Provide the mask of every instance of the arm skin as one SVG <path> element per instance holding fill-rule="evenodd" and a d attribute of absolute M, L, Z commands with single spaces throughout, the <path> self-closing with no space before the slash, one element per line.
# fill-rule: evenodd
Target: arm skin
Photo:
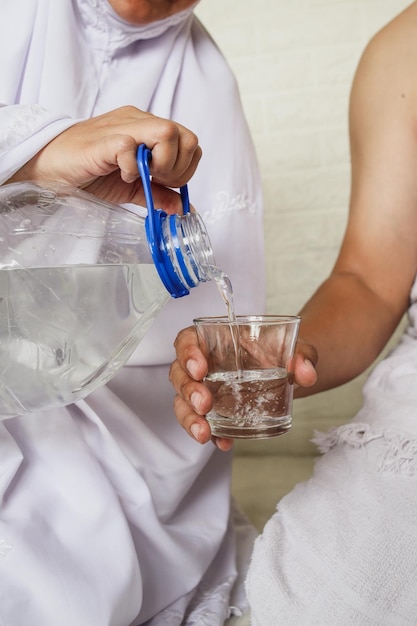
<path fill-rule="evenodd" d="M 347 228 L 338 259 L 330 276 L 300 312 L 302 318 L 301 337 L 316 347 L 320 356 L 317 367 L 318 381 L 305 395 L 340 385 L 362 373 L 380 353 L 407 309 L 410 292 L 417 270 L 417 5 L 415 3 L 387 26 L 371 41 L 362 58 L 352 88 L 350 108 L 350 136 L 352 167 L 351 202 Z"/>
<path fill-rule="evenodd" d="M 330 275 L 300 311 L 302 320 L 295 364 L 296 397 L 302 397 L 341 385 L 362 373 L 377 357 L 394 331 L 408 306 L 409 295 L 417 270 L 417 2 L 413 4 L 375 36 L 364 52 L 353 83 L 350 104 L 350 139 L 352 168 L 351 197 L 348 223 L 338 258 Z M 198 348 L 194 331 L 186 328 L 176 339 L 177 360 L 172 364 L 170 378 L 176 390 L 175 410 L 179 423 L 201 444 L 210 440 L 210 429 L 203 416 L 211 409 L 211 395 L 200 382 L 205 373 L 205 360 Z M 230 439 L 212 439 L 220 449 L 227 450 L 233 445 Z"/>
<path fill-rule="evenodd" d="M 202 154 L 195 134 L 179 124 L 150 114 L 131 106 L 127 106 L 75 124 L 55 138 L 9 179 L 8 183 L 26 180 L 35 180 L 42 183 L 50 181 L 61 182 L 80 187 L 102 199 L 115 203 L 134 203 L 144 205 L 144 197 L 136 160 L 137 145 L 143 143 L 153 151 L 150 167 L 155 204 L 172 213 L 180 209 L 181 205 L 178 194 L 166 187 L 179 187 L 187 183 L 195 171 Z"/>

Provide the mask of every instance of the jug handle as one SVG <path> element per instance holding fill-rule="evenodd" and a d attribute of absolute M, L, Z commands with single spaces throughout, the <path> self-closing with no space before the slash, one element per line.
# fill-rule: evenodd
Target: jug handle
<path fill-rule="evenodd" d="M 162 224 L 167 216 L 166 212 L 161 209 L 155 209 L 153 199 L 151 187 L 151 178 L 149 166 L 152 156 L 151 150 L 144 144 L 139 144 L 137 152 L 137 160 L 138 168 L 142 181 L 148 214 L 146 220 L 146 230 L 148 242 L 154 262 L 161 279 L 167 289 L 173 297 L 181 297 L 188 294 L 188 290 L 178 278 L 176 272 L 163 249 L 163 244 Z M 190 212 L 190 206 L 187 185 L 183 185 L 180 189 L 183 211 L 184 215 Z M 180 257 L 179 262 L 183 268 L 182 260 Z M 172 224 L 171 218 L 169 223 Z M 177 249 L 176 253 L 178 257 Z"/>
<path fill-rule="evenodd" d="M 144 144 L 138 145 L 137 156 L 137 161 L 139 173 L 141 177 L 148 211 L 149 214 L 153 214 L 155 210 L 151 187 L 151 177 L 149 167 L 150 162 L 152 158 L 152 151 Z M 190 212 L 190 207 L 188 189 L 187 185 L 183 185 L 180 189 L 180 194 L 182 202 L 183 213 L 184 215 Z M 154 222 L 154 217 L 152 216 L 149 218 Z"/>

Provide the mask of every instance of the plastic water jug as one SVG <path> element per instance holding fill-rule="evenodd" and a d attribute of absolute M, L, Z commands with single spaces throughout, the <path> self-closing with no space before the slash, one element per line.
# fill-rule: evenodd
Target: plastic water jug
<path fill-rule="evenodd" d="M 215 267 L 210 241 L 201 218 L 189 209 L 187 187 L 180 188 L 184 207 L 184 215 L 169 215 L 153 207 L 148 164 L 151 153 L 142 145 L 138 154 L 138 163 L 145 190 L 148 212 L 144 218 L 126 208 L 104 202 L 78 189 L 58 184 L 42 186 L 32 182 L 15 183 L 0 187 L 0 417 L 4 418 L 71 403 L 82 398 L 107 381 L 124 365 L 165 303 L 172 297 L 182 297 L 200 283 L 212 279 L 211 268 Z"/>

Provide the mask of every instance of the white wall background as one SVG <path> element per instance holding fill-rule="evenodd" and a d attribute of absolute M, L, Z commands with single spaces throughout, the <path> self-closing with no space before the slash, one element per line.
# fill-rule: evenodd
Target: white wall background
<path fill-rule="evenodd" d="M 348 208 L 350 171 L 347 116 L 350 87 L 360 55 L 371 36 L 411 2 L 403 0 L 255 0 L 202 0 L 195 11 L 223 51 L 238 79 L 243 103 L 254 140 L 262 172 L 265 202 L 266 262 L 268 310 L 275 313 L 295 313 L 331 270 L 344 229 Z M 296 402 L 294 431 L 285 437 L 287 446 L 300 444 L 298 432 L 305 442 L 305 427 L 324 429 L 353 415 L 360 406 L 363 376 L 344 387 Z"/>

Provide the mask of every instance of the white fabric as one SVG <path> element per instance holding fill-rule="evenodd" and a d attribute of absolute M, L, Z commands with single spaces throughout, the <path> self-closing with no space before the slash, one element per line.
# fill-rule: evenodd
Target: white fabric
<path fill-rule="evenodd" d="M 316 463 L 313 478 L 299 485 L 278 503 L 277 510 L 256 542 L 246 584 L 253 626 L 415 626 L 417 618 L 417 503 L 417 279 L 410 294 L 409 325 L 397 347 L 373 371 L 364 387 L 364 405 L 352 422 L 327 433 L 316 433 L 315 441 L 323 455 Z"/>
<path fill-rule="evenodd" d="M 168 368 L 174 354 L 172 345 L 178 329 L 190 324 L 196 315 L 225 314 L 225 306 L 213 283 L 195 288 L 188 297 L 170 301 L 129 363 L 108 386 L 73 407 L 5 420 L 0 426 L 0 623 L 16 626 L 67 626 L 192 625 L 219 626 L 229 614 L 240 614 L 248 608 L 242 589 L 237 582 L 237 553 L 230 501 L 230 454 L 221 453 L 212 446 L 200 446 L 183 432 L 173 416 L 173 391 L 168 381 Z M 0 180 L 4 181 L 53 137 L 76 121 L 128 104 L 180 121 L 198 134 L 204 155 L 199 170 L 189 186 L 191 200 L 204 218 L 211 237 L 217 263 L 232 279 L 238 313 L 264 311 L 262 208 L 259 175 L 234 80 L 221 54 L 190 10 L 148 27 L 137 28 L 120 21 L 105 0 L 3 0 L 0 9 L 0 53 L 1 59 L 0 106 Z M 255 534 L 246 521 L 239 532 L 247 555 Z"/>

